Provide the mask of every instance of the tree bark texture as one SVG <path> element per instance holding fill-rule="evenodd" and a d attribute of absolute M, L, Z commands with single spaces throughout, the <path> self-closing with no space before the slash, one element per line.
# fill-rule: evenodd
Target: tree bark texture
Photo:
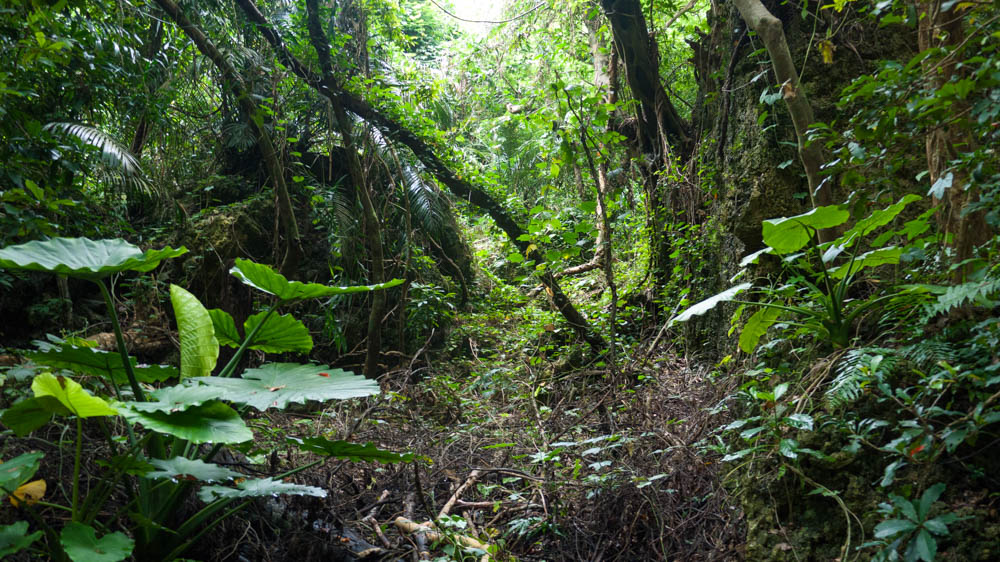
<path fill-rule="evenodd" d="M 272 182 L 277 202 L 277 211 L 285 238 L 285 254 L 280 267 L 281 272 L 287 275 L 292 274 L 297 270 L 302 254 L 300 237 L 293 207 L 285 179 L 284 168 L 280 162 L 269 133 L 261 122 L 260 112 L 252 100 L 244 80 L 224 56 L 196 25 L 192 23 L 173 0 L 156 0 L 157 4 L 165 11 L 193 42 L 201 53 L 212 61 L 222 74 L 225 81 L 232 90 L 242 111 L 256 134 L 258 146 L 261 156 Z"/>
<path fill-rule="evenodd" d="M 820 174 L 820 168 L 824 160 L 820 143 L 808 143 L 808 129 L 815 121 L 813 110 L 805 91 L 800 86 L 798 73 L 785 36 L 782 21 L 776 17 L 758 0 L 732 0 L 749 27 L 755 31 L 764 43 L 770 57 L 775 75 L 782 90 L 782 96 L 791 117 L 796 135 L 799 156 L 807 177 L 810 197 L 813 207 L 829 205 L 833 203 L 832 190 L 830 186 L 823 186 Z M 820 232 L 821 242 L 833 234 Z"/>
<path fill-rule="evenodd" d="M 519 238 L 526 233 L 517 221 L 490 195 L 453 171 L 438 157 L 427 143 L 392 118 L 379 111 L 362 99 L 342 89 L 332 80 L 327 80 L 317 75 L 291 54 L 278 34 L 251 0 L 236 0 L 237 5 L 241 8 L 270 44 L 283 64 L 323 96 L 340 103 L 342 107 L 378 128 L 388 138 L 401 143 L 408 147 L 429 172 L 458 197 L 487 212 L 497 225 L 507 234 L 511 241 L 528 259 L 540 264 L 545 263 L 543 253 L 536 247 L 530 247 L 528 242 Z M 551 272 L 547 270 L 537 274 L 557 308 L 574 330 L 593 347 L 603 348 L 606 344 L 564 293 Z"/>

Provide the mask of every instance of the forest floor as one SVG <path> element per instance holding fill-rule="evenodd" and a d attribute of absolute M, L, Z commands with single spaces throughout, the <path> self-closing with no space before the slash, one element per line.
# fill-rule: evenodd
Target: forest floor
<path fill-rule="evenodd" d="M 270 415 L 258 419 L 258 435 L 267 432 L 280 444 L 286 435 L 322 435 L 417 454 L 416 462 L 390 465 L 330 461 L 296 478 L 299 482 L 323 487 L 330 493 L 325 499 L 294 497 L 255 504 L 248 516 L 225 524 L 226 539 L 211 538 L 212 559 L 269 560 L 352 559 L 342 547 L 372 555 L 371 559 L 414 560 L 426 549 L 428 557 L 446 560 L 481 559 L 461 550 L 462 537 L 475 537 L 494 552 L 493 560 L 652 560 L 682 557 L 689 560 L 741 560 L 742 518 L 722 487 L 718 456 L 710 452 L 713 429 L 726 422 L 725 396 L 731 393 L 705 370 L 658 348 L 643 360 L 613 369 L 599 364 L 577 364 L 544 358 L 546 345 L 515 348 L 526 325 L 523 315 L 492 312 L 459 316 L 443 351 L 430 352 L 382 378 L 383 395 L 316 411 Z M 418 523 L 437 519 L 444 535 L 438 542 L 400 531 L 394 523 L 399 517 Z M 307 459 L 271 456 L 268 472 L 279 472 Z"/>

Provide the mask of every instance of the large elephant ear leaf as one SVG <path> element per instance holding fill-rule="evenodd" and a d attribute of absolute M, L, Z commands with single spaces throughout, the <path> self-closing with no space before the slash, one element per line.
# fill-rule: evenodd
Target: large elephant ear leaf
<path fill-rule="evenodd" d="M 74 372 L 112 378 L 119 384 L 128 382 L 124 362 L 120 354 L 91 348 L 74 346 L 63 342 L 59 347 L 47 346 L 45 350 L 28 352 L 24 355 L 36 363 L 58 369 L 66 369 Z M 135 357 L 128 357 L 138 382 L 160 382 L 178 375 L 178 371 L 173 367 L 162 365 L 137 366 Z"/>
<path fill-rule="evenodd" d="M 196 480 L 206 482 L 223 482 L 244 476 L 243 474 L 215 464 L 205 462 L 199 459 L 190 459 L 180 456 L 169 459 L 151 459 L 149 463 L 159 470 L 151 471 L 145 474 L 145 478 L 156 479 L 169 478 L 175 480 L 181 479 L 188 480 Z"/>
<path fill-rule="evenodd" d="M 763 241 L 778 254 L 786 254 L 798 251 L 807 245 L 814 235 L 816 231 L 841 225 L 849 219 L 850 212 L 838 206 L 827 206 L 815 208 L 806 213 L 795 216 L 768 220 L 763 221 Z"/>
<path fill-rule="evenodd" d="M 70 522 L 63 529 L 60 536 L 60 543 L 68 556 L 74 562 L 117 562 L 128 558 L 132 552 L 134 541 L 121 532 L 113 532 L 98 538 L 94 528 L 77 522 Z"/>
<path fill-rule="evenodd" d="M 243 259 L 237 259 L 230 273 L 236 277 L 245 284 L 278 297 L 281 301 L 291 301 L 378 290 L 392 287 L 403 283 L 403 279 L 396 279 L 380 284 L 341 287 L 295 281 L 291 281 L 268 266 Z"/>
<path fill-rule="evenodd" d="M 270 363 L 244 372 L 241 378 L 203 377 L 196 380 L 202 384 L 222 390 L 225 400 L 254 407 L 261 411 L 271 408 L 284 409 L 290 402 L 303 403 L 309 400 L 321 401 L 362 397 L 378 394 L 380 390 L 376 381 L 339 369 L 334 369 L 324 365 L 287 363 Z"/>
<path fill-rule="evenodd" d="M 256 333 L 249 347 L 267 353 L 283 353 L 288 352 L 309 353 L 313 347 L 313 341 L 308 329 L 302 322 L 289 315 L 282 315 L 272 314 L 268 317 L 266 311 L 249 317 L 244 324 L 244 332 L 251 335 L 263 319 L 268 318 Z"/>
<path fill-rule="evenodd" d="M 670 325 L 686 321 L 695 316 L 702 315 L 706 313 L 722 302 L 733 301 L 738 294 L 752 287 L 752 283 L 742 283 L 693 305 L 679 315 L 671 321 Z"/>
<path fill-rule="evenodd" d="M 162 260 L 179 256 L 187 252 L 185 247 L 143 251 L 136 246 L 121 239 L 91 240 L 87 238 L 54 238 L 46 241 L 34 241 L 0 249 L 0 268 L 57 273 L 80 279 L 96 281 L 122 271 L 149 271 L 156 267 Z"/>
<path fill-rule="evenodd" d="M 269 478 L 246 480 L 238 484 L 236 488 L 221 486 L 204 486 L 199 492 L 199 498 L 208 503 L 220 499 L 263 497 L 272 496 L 280 494 L 297 495 L 305 495 L 319 497 L 326 497 L 326 491 L 318 487 L 295 484 Z"/>
<path fill-rule="evenodd" d="M 45 373 L 35 377 L 31 386 L 36 398 L 42 398 L 48 396 L 56 399 L 67 410 L 73 414 L 82 418 L 109 416 L 115 416 L 118 412 L 102 399 L 92 395 L 78 383 L 68 378 Z"/>
<path fill-rule="evenodd" d="M 197 444 L 204 443 L 235 444 L 250 441 L 253 437 L 253 433 L 246 425 L 238 412 L 222 402 L 213 401 L 195 406 L 191 406 L 181 411 L 168 412 L 158 411 L 146 411 L 133 407 L 131 402 L 118 403 L 122 416 L 132 423 L 140 423 L 148 429 L 180 438 Z"/>
<path fill-rule="evenodd" d="M 27 521 L 19 521 L 12 524 L 4 526 L 0 526 L 0 558 L 12 555 L 28 547 L 39 538 L 42 536 L 42 531 L 37 531 L 28 535 L 29 525 Z"/>
<path fill-rule="evenodd" d="M 300 450 L 317 454 L 323 456 L 333 457 L 357 462 L 366 461 L 376 461 L 382 463 L 411 462 L 414 458 L 413 453 L 400 454 L 377 448 L 373 443 L 367 443 L 363 445 L 340 440 L 331 440 L 321 437 L 313 437 L 305 438 L 289 437 L 286 441 L 297 446 Z"/>
<path fill-rule="evenodd" d="M 215 329 L 212 318 L 209 313 L 195 296 L 186 290 L 176 285 L 170 285 L 171 302 L 173 306 L 180 336 L 181 358 L 180 378 L 203 376 L 210 374 L 214 368 L 219 354 L 219 343 L 215 336 Z"/>

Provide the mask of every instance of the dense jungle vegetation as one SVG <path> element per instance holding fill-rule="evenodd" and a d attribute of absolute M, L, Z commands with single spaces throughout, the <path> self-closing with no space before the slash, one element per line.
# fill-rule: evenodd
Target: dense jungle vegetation
<path fill-rule="evenodd" d="M 0 559 L 16 561 L 323 560 L 824 560 L 1000 560 L 1000 5 L 986 0 L 554 0 L 5 0 L 0 9 Z"/>

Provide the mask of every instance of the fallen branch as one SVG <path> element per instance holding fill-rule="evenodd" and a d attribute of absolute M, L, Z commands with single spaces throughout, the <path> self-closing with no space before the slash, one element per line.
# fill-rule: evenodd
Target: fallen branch
<path fill-rule="evenodd" d="M 477 481 L 482 472 L 478 470 L 473 470 L 463 484 L 460 485 L 445 504 L 437 515 L 436 519 L 440 519 L 448 515 L 450 511 L 465 490 Z"/>
<path fill-rule="evenodd" d="M 432 541 L 441 541 L 450 538 L 455 540 L 465 547 L 488 551 L 489 546 L 474 538 L 463 535 L 447 535 L 435 530 L 436 526 L 431 522 L 418 523 L 401 516 L 395 519 L 394 523 L 398 529 L 407 533 L 417 533 L 418 537 L 421 533 L 428 539 Z M 488 554 L 479 559 L 484 562 L 490 559 Z"/>

